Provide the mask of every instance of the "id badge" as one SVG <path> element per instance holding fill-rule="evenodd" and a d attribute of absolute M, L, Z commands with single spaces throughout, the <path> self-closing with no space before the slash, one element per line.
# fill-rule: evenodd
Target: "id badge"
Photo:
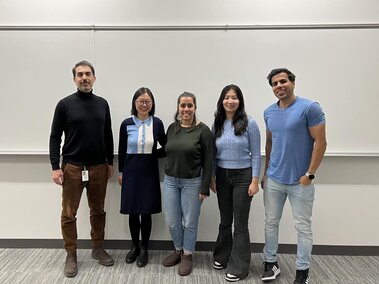
<path fill-rule="evenodd" d="M 88 169 L 87 171 L 85 167 L 84 170 L 82 172 L 82 181 L 84 182 L 89 180 L 89 174 Z"/>

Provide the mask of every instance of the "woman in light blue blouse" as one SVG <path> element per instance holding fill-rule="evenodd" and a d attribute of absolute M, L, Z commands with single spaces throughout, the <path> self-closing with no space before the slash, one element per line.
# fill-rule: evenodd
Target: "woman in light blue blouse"
<path fill-rule="evenodd" d="M 217 193 L 218 204 L 220 212 L 220 220 L 219 231 L 213 255 L 214 259 L 213 265 L 216 270 L 226 268 L 225 279 L 233 282 L 245 278 L 248 274 L 251 256 L 248 223 L 251 202 L 252 198 L 259 190 L 258 185 L 261 164 L 260 145 L 260 133 L 256 121 L 245 112 L 243 95 L 241 89 L 235 85 L 227 85 L 222 91 L 218 101 L 214 124 L 212 128 L 216 139 L 216 174 L 212 184 L 212 190 Z M 231 232 L 234 221 L 234 233 Z"/>

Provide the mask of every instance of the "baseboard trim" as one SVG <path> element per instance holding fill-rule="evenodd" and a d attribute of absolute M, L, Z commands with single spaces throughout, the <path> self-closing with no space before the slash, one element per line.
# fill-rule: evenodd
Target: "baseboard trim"
<path fill-rule="evenodd" d="M 365 256 L 379 256 L 379 246 L 349 246 L 327 245 L 314 245 L 313 248 L 312 254 L 317 255 L 345 255 L 358 256 L 356 255 Z M 63 247 L 63 241 L 60 239 L 0 239 L 0 248 L 52 248 L 54 249 Z M 108 249 L 129 249 L 132 244 L 131 240 L 104 240 L 104 247 Z M 151 240 L 149 244 L 149 249 L 154 250 L 172 250 L 173 246 L 171 241 L 163 240 Z M 212 242 L 199 241 L 196 245 L 196 251 L 212 251 L 216 243 Z M 296 244 L 280 244 L 279 246 L 278 253 L 292 254 L 296 253 Z M 264 245 L 263 243 L 251 243 L 251 253 L 261 253 Z M 78 248 L 85 249 L 91 248 L 91 241 L 86 239 L 80 239 L 78 242 Z"/>

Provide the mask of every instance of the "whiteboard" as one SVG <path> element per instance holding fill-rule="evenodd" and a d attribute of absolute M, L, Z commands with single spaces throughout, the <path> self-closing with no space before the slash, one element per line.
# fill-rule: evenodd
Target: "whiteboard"
<path fill-rule="evenodd" d="M 327 125 L 328 155 L 379 155 L 379 135 L 376 125 L 378 118 L 376 106 L 379 58 L 379 29 L 294 29 L 290 30 L 176 30 L 136 31 L 0 31 L 1 93 L 0 115 L 1 125 L 0 153 L 47 153 L 52 116 L 58 100 L 74 92 L 76 88 L 72 80 L 71 68 L 78 60 L 87 59 L 95 64 L 97 78 L 94 93 L 107 99 L 110 105 L 115 144 L 117 150 L 119 126 L 123 119 L 130 116 L 131 100 L 134 93 L 141 86 L 149 87 L 156 98 L 156 115 L 162 119 L 166 127 L 172 122 L 178 95 L 185 91 L 193 92 L 198 98 L 198 117 L 210 126 L 221 89 L 226 85 L 232 83 L 239 85 L 244 93 L 247 113 L 257 119 L 262 135 L 262 152 L 264 145 L 264 133 L 263 110 L 276 100 L 265 78 L 271 69 L 285 66 L 297 75 L 295 94 L 318 101 L 326 113 Z"/>

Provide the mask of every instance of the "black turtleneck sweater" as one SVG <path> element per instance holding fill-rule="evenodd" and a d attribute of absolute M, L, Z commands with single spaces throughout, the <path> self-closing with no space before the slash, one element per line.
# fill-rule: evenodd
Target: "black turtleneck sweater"
<path fill-rule="evenodd" d="M 78 90 L 77 92 L 64 98 L 57 103 L 52 124 L 49 147 L 50 151 L 50 160 L 53 170 L 60 169 L 60 146 L 63 132 L 64 134 L 64 144 L 62 150 L 63 162 L 82 165 L 96 165 L 104 163 L 113 164 L 113 158 L 114 148 L 109 105 L 104 98 L 97 96 L 92 93 L 84 93 Z"/>

